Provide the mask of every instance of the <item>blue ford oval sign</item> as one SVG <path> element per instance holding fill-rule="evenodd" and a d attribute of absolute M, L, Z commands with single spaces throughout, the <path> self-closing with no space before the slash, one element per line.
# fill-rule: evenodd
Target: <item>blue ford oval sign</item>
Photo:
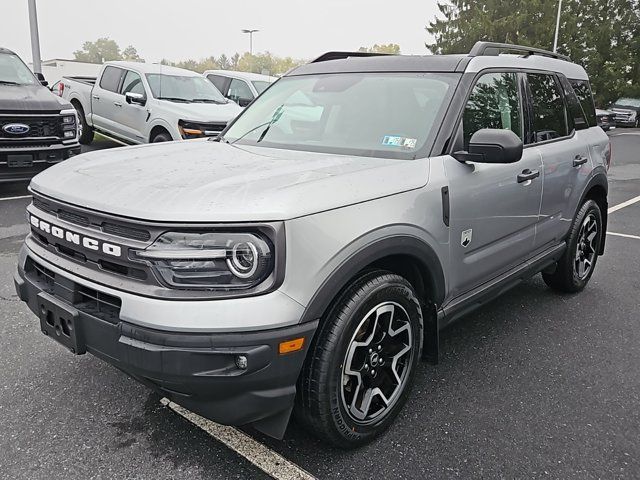
<path fill-rule="evenodd" d="M 30 128 L 28 125 L 17 123 L 10 123 L 12 124 L 7 124 L 2 127 L 3 131 L 10 134 L 17 134 L 15 135 L 24 134 L 28 132 L 29 132 Z"/>

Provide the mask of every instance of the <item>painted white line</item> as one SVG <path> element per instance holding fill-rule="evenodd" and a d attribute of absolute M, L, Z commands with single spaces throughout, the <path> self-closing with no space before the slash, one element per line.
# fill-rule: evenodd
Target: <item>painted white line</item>
<path fill-rule="evenodd" d="M 608 209 L 608 213 L 612 213 L 617 211 L 621 209 L 636 203 L 640 201 L 640 195 L 629 200 L 615 206 L 611 207 Z"/>
<path fill-rule="evenodd" d="M 26 195 L 24 196 L 18 196 L 10 197 L 0 198 L 0 201 L 5 201 L 22 199 L 31 198 L 31 195 Z"/>
<path fill-rule="evenodd" d="M 640 236 L 625 234 L 618 233 L 612 232 L 607 231 L 607 235 L 619 236 L 620 237 L 629 238 L 633 239 L 640 240 Z"/>
<path fill-rule="evenodd" d="M 206 419 L 163 397 L 160 402 L 174 411 L 246 459 L 276 480 L 316 480 L 313 476 L 303 469 L 257 441 L 248 435 L 232 427 L 221 425 Z"/>

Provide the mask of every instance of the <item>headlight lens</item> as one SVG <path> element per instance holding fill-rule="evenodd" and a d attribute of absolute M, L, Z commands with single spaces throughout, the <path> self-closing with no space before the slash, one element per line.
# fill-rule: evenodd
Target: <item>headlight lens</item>
<path fill-rule="evenodd" d="M 63 123 L 66 124 L 71 124 L 75 123 L 75 116 L 71 115 L 69 115 L 63 117 Z"/>
<path fill-rule="evenodd" d="M 219 232 L 202 233 L 182 232 L 169 232 L 162 235 L 148 248 L 134 253 L 135 259 L 148 263 L 159 275 L 162 281 L 172 288 L 191 289 L 234 290 L 250 289 L 263 282 L 273 272 L 273 248 L 269 241 L 258 234 L 251 233 Z"/>

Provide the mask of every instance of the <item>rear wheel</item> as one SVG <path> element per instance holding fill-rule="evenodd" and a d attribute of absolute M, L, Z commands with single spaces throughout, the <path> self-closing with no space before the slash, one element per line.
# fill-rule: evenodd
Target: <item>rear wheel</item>
<path fill-rule="evenodd" d="M 552 288 L 562 292 L 573 293 L 580 291 L 586 286 L 594 271 L 604 233 L 602 229 L 602 214 L 597 203 L 592 200 L 587 200 L 578 211 L 571 228 L 567 241 L 567 248 L 558 263 L 554 273 L 543 273 L 543 278 L 546 284 Z"/>
<path fill-rule="evenodd" d="M 94 132 L 93 128 L 88 125 L 86 121 L 85 114 L 82 107 L 78 103 L 74 102 L 73 105 L 77 112 L 79 122 L 78 129 L 79 143 L 83 145 L 87 145 L 91 144 L 94 138 Z"/>
<path fill-rule="evenodd" d="M 420 354 L 422 334 L 422 315 L 421 308 L 412 287 L 403 277 L 383 271 L 376 271 L 359 278 L 342 295 L 324 319 L 308 354 L 300 379 L 296 413 L 315 435 L 339 447 L 350 448 L 367 443 L 383 432 L 389 426 L 404 404 L 409 393 Z"/>

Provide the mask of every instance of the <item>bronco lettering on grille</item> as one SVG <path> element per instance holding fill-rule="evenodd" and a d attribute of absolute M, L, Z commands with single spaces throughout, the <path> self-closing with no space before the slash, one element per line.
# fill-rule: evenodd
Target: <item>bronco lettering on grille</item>
<path fill-rule="evenodd" d="M 122 252 L 120 246 L 108 243 L 67 230 L 40 219 L 30 214 L 30 222 L 32 226 L 41 231 L 68 242 L 94 251 L 101 251 L 106 254 L 111 256 L 120 257 Z"/>

